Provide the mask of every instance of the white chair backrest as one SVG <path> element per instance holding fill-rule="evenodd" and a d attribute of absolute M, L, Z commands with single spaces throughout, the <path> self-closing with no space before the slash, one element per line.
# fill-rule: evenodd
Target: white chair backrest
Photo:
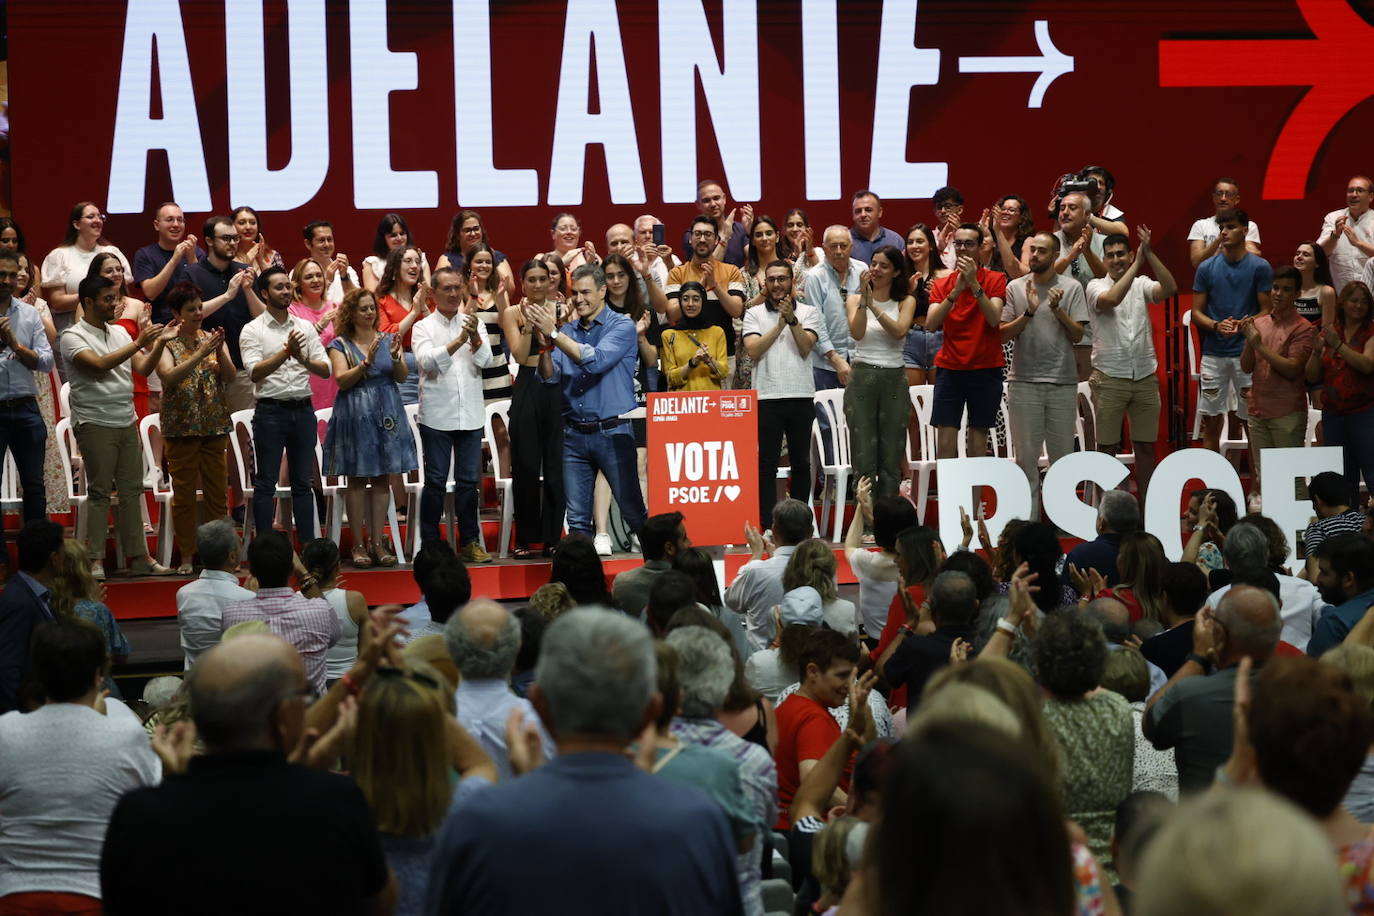
<path fill-rule="evenodd" d="M 3 477 L 0 477 L 0 503 L 17 503 L 21 501 L 20 489 L 17 466 L 14 460 L 12 451 L 6 449 L 3 470 Z"/>
<path fill-rule="evenodd" d="M 230 442 L 232 452 L 241 484 L 247 491 L 252 485 L 252 473 L 251 460 L 253 448 L 252 421 L 254 414 L 253 408 L 233 412 L 230 416 L 231 423 Z"/>
<path fill-rule="evenodd" d="M 153 437 L 157 436 L 160 440 L 160 413 L 150 413 L 139 421 L 139 433 L 144 473 L 144 486 L 155 494 L 170 493 L 170 487 L 162 489 L 160 468 L 154 456 Z"/>
<path fill-rule="evenodd" d="M 1183 331 L 1187 336 L 1186 341 L 1190 375 L 1195 379 L 1200 376 L 1200 349 L 1198 343 L 1198 333 L 1193 326 L 1191 309 L 1182 311 L 1181 320 Z"/>
<path fill-rule="evenodd" d="M 831 433 L 831 448 L 833 453 L 825 463 L 837 466 L 848 466 L 850 462 L 850 439 L 844 412 L 844 389 L 829 389 L 815 392 L 814 403 L 824 411 L 829 420 Z M 823 437 L 820 444 L 824 447 Z"/>
<path fill-rule="evenodd" d="M 931 384 L 909 385 L 909 397 L 916 416 L 923 459 L 934 460 L 936 453 L 936 439 L 935 428 L 930 424 L 933 413 L 933 398 L 934 386 Z"/>
<path fill-rule="evenodd" d="M 494 420 L 499 419 L 502 427 L 508 434 L 511 399 L 498 399 L 485 405 L 484 436 L 490 452 L 493 468 L 493 476 L 499 480 L 511 480 L 512 474 L 508 452 L 504 461 L 497 443 Z"/>
<path fill-rule="evenodd" d="M 58 448 L 58 453 L 67 485 L 67 495 L 69 500 L 84 496 L 85 491 L 84 478 L 84 465 L 82 469 L 80 482 L 74 473 L 72 457 L 75 444 L 75 438 L 71 428 L 71 418 L 65 416 L 56 423 L 53 434 Z"/>
<path fill-rule="evenodd" d="M 70 382 L 63 382 L 59 389 L 59 403 L 60 417 L 70 417 Z"/>

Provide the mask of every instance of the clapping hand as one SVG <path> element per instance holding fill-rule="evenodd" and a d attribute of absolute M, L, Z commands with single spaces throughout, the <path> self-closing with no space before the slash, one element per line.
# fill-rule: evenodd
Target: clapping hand
<path fill-rule="evenodd" d="M 303 334 L 298 330 L 291 330 L 288 335 L 286 343 L 286 349 L 289 356 L 299 360 L 303 360 L 304 356 L 305 339 Z"/>
<path fill-rule="evenodd" d="M 587 264 L 599 264 L 601 259 L 597 252 L 594 242 L 588 241 L 583 244 L 584 258 Z"/>
<path fill-rule="evenodd" d="M 1029 618 L 1033 618 L 1035 609 L 1032 594 L 1039 591 L 1039 586 L 1033 584 L 1038 577 L 1038 573 L 1031 572 L 1027 563 L 1022 562 L 1016 569 L 1009 584 L 1009 607 L 1007 618 L 1013 625 L 1019 626 Z"/>
<path fill-rule="evenodd" d="M 164 344 L 168 343 L 178 335 L 181 319 L 175 317 L 164 326 L 157 337 L 158 341 Z"/>
<path fill-rule="evenodd" d="M 1150 251 L 1152 234 L 1149 228 L 1143 224 L 1136 227 L 1136 231 L 1139 242 L 1138 255 L 1142 256 Z"/>
<path fill-rule="evenodd" d="M 403 359 L 403 345 L 400 335 L 392 334 L 389 341 L 389 354 L 394 364 L 400 363 Z"/>
<path fill-rule="evenodd" d="M 1330 325 L 1323 325 L 1320 330 L 1320 336 L 1325 345 L 1334 350 L 1339 347 L 1342 341 L 1340 336 L 1336 328 Z"/>
<path fill-rule="evenodd" d="M 710 365 L 712 361 L 710 353 L 706 347 L 702 344 L 698 349 L 689 362 L 699 365 Z"/>
<path fill-rule="evenodd" d="M 374 338 L 364 354 L 364 359 L 362 363 L 364 367 L 370 366 L 375 363 L 376 357 L 382 341 L 382 335 L 378 334 Z"/>
<path fill-rule="evenodd" d="M 555 328 L 554 314 L 545 304 L 531 303 L 526 312 L 526 317 L 539 332 L 545 335 L 552 333 Z"/>
<path fill-rule="evenodd" d="M 519 706 L 514 706 L 509 712 L 506 723 L 506 742 L 508 757 L 513 773 L 518 776 L 527 774 L 545 763 L 543 747 L 537 725 L 533 722 L 527 723 L 523 722 L 524 712 Z"/>
<path fill-rule="evenodd" d="M 153 343 L 159 337 L 163 330 L 164 326 L 160 324 L 148 324 L 140 329 L 137 339 L 137 344 L 140 349 L 145 349 Z"/>
<path fill-rule="evenodd" d="M 701 282 L 704 288 L 708 291 L 713 291 L 716 289 L 715 262 L 712 260 L 707 260 L 702 268 L 701 278 Z"/>
<path fill-rule="evenodd" d="M 779 300 L 777 307 L 781 319 L 785 322 L 790 322 L 795 314 L 795 308 L 792 298 Z"/>
<path fill-rule="evenodd" d="M 1243 318 L 1239 324 L 1239 331 L 1247 342 L 1253 346 L 1258 343 L 1260 337 L 1260 333 L 1254 323 L 1254 316 Z"/>
<path fill-rule="evenodd" d="M 197 732 L 192 720 L 181 720 L 169 726 L 160 724 L 155 727 L 152 739 L 152 748 L 162 762 L 164 774 L 168 773 L 180 775 L 187 771 L 191 758 L 196 755 L 195 744 Z"/>
<path fill-rule="evenodd" d="M 216 328 L 207 335 L 198 348 L 200 352 L 203 356 L 209 356 L 217 352 L 224 340 L 224 328 Z"/>
<path fill-rule="evenodd" d="M 1063 287 L 1056 286 L 1050 290 L 1048 298 L 1048 305 L 1051 311 L 1058 311 L 1059 307 L 1064 295 L 1064 291 Z"/>
<path fill-rule="evenodd" d="M 0 319 L 0 342 L 5 346 L 13 348 L 16 342 L 14 336 L 11 325 L 11 319 L 7 316 Z"/>
<path fill-rule="evenodd" d="M 1228 317 L 1215 324 L 1215 332 L 1222 336 L 1231 336 L 1237 333 L 1239 329 L 1239 322 L 1234 318 Z"/>
<path fill-rule="evenodd" d="M 856 500 L 862 512 L 866 522 L 871 523 L 873 518 L 872 478 L 865 476 L 859 479 L 856 485 Z"/>
<path fill-rule="evenodd" d="M 848 721 L 847 730 L 852 732 L 858 743 L 863 743 L 872 724 L 869 703 L 870 694 L 877 681 L 877 672 L 870 669 L 861 675 L 855 674 L 851 677 L 848 693 Z"/>
<path fill-rule="evenodd" d="M 755 558 L 760 558 L 766 553 L 771 552 L 772 546 L 750 522 L 746 520 L 744 531 L 746 542 Z"/>
<path fill-rule="evenodd" d="M 958 665 L 966 662 L 972 649 L 972 644 L 961 638 L 956 638 L 951 644 L 948 658 L 951 665 Z"/>
<path fill-rule="evenodd" d="M 964 507 L 960 504 L 959 508 L 961 529 L 962 533 L 961 549 L 968 549 L 972 542 L 974 533 L 972 523 L 968 514 Z"/>

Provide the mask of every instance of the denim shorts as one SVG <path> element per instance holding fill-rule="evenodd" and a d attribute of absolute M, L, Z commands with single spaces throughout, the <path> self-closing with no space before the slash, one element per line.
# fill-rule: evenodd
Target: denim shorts
<path fill-rule="evenodd" d="M 943 331 L 928 331 L 922 327 L 913 327 L 906 337 L 902 353 L 904 368 L 928 370 L 934 368 L 934 362 L 943 342 Z"/>

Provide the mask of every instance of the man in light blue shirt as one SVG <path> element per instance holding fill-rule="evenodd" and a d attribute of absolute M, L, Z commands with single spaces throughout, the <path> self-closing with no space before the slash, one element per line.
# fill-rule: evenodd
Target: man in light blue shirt
<path fill-rule="evenodd" d="M 606 307 L 605 275 L 598 265 L 583 265 L 572 273 L 572 298 L 577 320 L 556 329 L 554 312 L 537 304 L 529 308 L 530 318 L 553 346 L 541 354 L 539 368 L 544 383 L 563 385 L 565 434 L 564 471 L 569 532 L 592 535 L 592 496 L 596 474 L 599 470 L 607 479 L 626 523 L 637 536 L 648 518 L 638 479 L 636 444 L 631 422 L 621 417 L 636 408 L 634 377 L 638 359 L 637 331 L 633 320 Z"/>
<path fill-rule="evenodd" d="M 38 407 L 35 373 L 50 373 L 54 365 L 53 353 L 37 310 L 13 296 L 19 268 L 17 254 L 0 249 L 0 463 L 6 448 L 13 454 L 22 490 L 22 514 L 25 522 L 46 517 L 46 497 L 44 481 L 44 463 L 47 427 Z M 0 563 L 5 554 L 0 550 Z"/>
<path fill-rule="evenodd" d="M 882 206 L 880 198 L 872 190 L 862 189 L 852 195 L 853 226 L 849 229 L 852 242 L 852 256 L 866 265 L 870 263 L 873 253 L 883 246 L 892 246 L 905 251 L 904 239 L 894 231 L 880 225 Z"/>

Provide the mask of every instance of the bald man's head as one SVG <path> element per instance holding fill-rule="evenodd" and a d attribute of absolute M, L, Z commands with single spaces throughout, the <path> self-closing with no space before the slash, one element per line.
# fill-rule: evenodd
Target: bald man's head
<path fill-rule="evenodd" d="M 1130 613 L 1126 605 L 1118 599 L 1110 596 L 1102 596 L 1092 600 L 1087 606 L 1088 613 L 1100 622 L 1108 643 L 1122 644 L 1130 635 Z"/>
<path fill-rule="evenodd" d="M 1223 596 L 1212 616 L 1223 632 L 1217 636 L 1221 644 L 1219 666 L 1223 667 L 1236 663 L 1247 654 L 1258 664 L 1272 656 L 1280 635 L 1282 624 L 1279 602 L 1268 591 L 1249 585 L 1235 585 Z"/>
<path fill-rule="evenodd" d="M 445 625 L 444 632 L 450 655 L 465 680 L 509 679 L 520 644 L 520 622 L 501 605 L 489 599 L 480 599 L 469 603 L 452 615 Z"/>
<path fill-rule="evenodd" d="M 608 252 L 621 254 L 628 257 L 633 249 L 634 239 L 634 231 L 630 226 L 622 223 L 618 223 L 611 226 L 606 233 L 606 244 Z"/>
<path fill-rule="evenodd" d="M 306 686 L 305 671 L 297 650 L 278 636 L 252 634 L 219 644 L 201 656 L 186 679 L 191 712 L 201 739 L 212 753 L 235 750 L 264 749 L 290 750 L 299 739 L 303 714 L 303 702 L 283 709 L 283 705 L 303 696 Z"/>

